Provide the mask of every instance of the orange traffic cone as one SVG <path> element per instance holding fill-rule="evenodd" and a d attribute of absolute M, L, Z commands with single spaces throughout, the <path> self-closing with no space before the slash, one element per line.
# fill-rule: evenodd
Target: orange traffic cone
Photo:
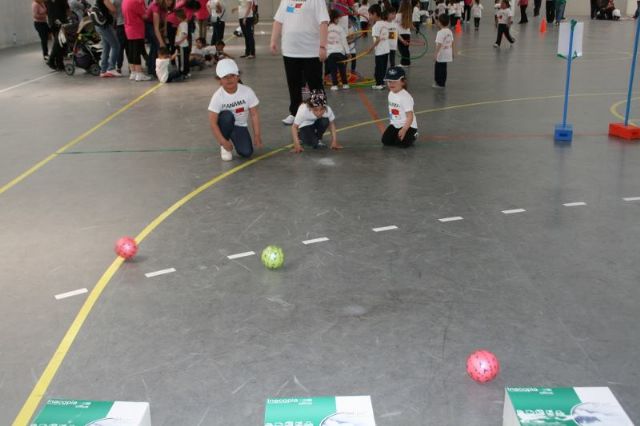
<path fill-rule="evenodd" d="M 462 29 L 461 22 L 459 19 L 456 23 L 455 29 L 455 33 L 457 34 L 462 33 Z"/>
<path fill-rule="evenodd" d="M 541 21 L 540 28 L 540 33 L 546 33 L 547 29 L 547 23 L 546 19 L 543 18 Z"/>

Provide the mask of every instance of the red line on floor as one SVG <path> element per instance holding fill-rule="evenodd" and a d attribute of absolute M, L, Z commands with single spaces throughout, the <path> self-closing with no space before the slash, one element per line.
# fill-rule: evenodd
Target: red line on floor
<path fill-rule="evenodd" d="M 356 90 L 359 96 L 361 101 L 371 116 L 376 122 L 375 123 L 380 131 L 380 133 L 384 133 L 385 127 L 382 122 L 378 121 L 380 118 L 377 113 L 373 105 L 365 94 L 364 95 L 363 89 L 358 88 Z"/>

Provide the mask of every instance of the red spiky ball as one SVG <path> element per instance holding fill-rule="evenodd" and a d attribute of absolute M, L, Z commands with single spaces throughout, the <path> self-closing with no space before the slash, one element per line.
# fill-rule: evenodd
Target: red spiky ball
<path fill-rule="evenodd" d="M 479 383 L 486 383 L 496 378 L 500 369 L 499 359 L 492 352 L 485 350 L 477 350 L 469 355 L 467 359 L 467 372 L 473 380 Z"/>
<path fill-rule="evenodd" d="M 138 250 L 137 242 L 133 238 L 125 236 L 119 239 L 116 243 L 115 247 L 115 251 L 117 255 L 122 257 L 127 260 L 133 258 L 136 254 Z"/>

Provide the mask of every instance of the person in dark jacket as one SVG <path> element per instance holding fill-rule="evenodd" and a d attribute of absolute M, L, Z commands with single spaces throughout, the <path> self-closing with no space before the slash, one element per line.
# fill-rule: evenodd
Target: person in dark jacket
<path fill-rule="evenodd" d="M 47 8 L 47 15 L 49 26 L 51 30 L 53 38 L 53 44 L 47 64 L 49 67 L 55 70 L 64 70 L 63 57 L 63 50 L 58 40 L 58 36 L 61 26 L 66 22 L 71 11 L 67 0 L 45 0 L 45 4 Z"/>

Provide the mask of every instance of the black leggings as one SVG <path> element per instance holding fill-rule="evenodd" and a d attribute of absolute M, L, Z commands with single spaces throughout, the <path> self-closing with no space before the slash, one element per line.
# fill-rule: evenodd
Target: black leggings
<path fill-rule="evenodd" d="M 403 148 L 407 148 L 413 145 L 416 139 L 417 129 L 410 127 L 407 131 L 403 140 L 400 140 L 398 134 L 400 130 L 392 125 L 389 125 L 383 134 L 382 139 L 383 145 L 388 146 L 397 146 Z"/>
<path fill-rule="evenodd" d="M 384 79 L 387 69 L 389 54 L 385 54 L 381 55 L 375 55 L 375 69 L 374 74 L 376 82 L 376 85 L 384 85 Z"/>
<path fill-rule="evenodd" d="M 245 19 L 240 19 L 241 30 L 243 34 L 245 41 L 245 55 L 250 55 L 255 56 L 255 50 L 254 27 L 254 17 L 250 17 Z"/>
<path fill-rule="evenodd" d="M 310 90 L 324 90 L 323 83 L 322 64 L 318 57 L 306 58 L 296 58 L 283 56 L 285 71 L 290 99 L 289 111 L 291 115 L 295 116 L 299 107 L 302 102 L 302 88 L 307 84 Z"/>
<path fill-rule="evenodd" d="M 407 66 L 411 64 L 410 53 L 409 46 L 405 45 L 402 41 L 410 42 L 411 37 L 410 34 L 399 34 L 400 39 L 398 43 L 398 52 L 400 56 L 400 64 Z"/>
<path fill-rule="evenodd" d="M 332 85 L 335 86 L 338 84 L 338 73 L 339 71 L 343 85 L 348 84 L 346 69 L 346 63 L 344 62 L 347 58 L 344 54 L 340 53 L 332 53 L 328 56 L 327 63 L 327 67 L 329 72 L 331 76 Z"/>
<path fill-rule="evenodd" d="M 34 26 L 38 34 L 40 39 L 43 56 L 48 56 L 48 40 L 50 32 L 50 28 L 46 22 L 34 22 Z"/>
<path fill-rule="evenodd" d="M 503 34 L 506 37 L 509 42 L 513 44 L 515 41 L 511 35 L 510 36 L 509 27 L 507 24 L 499 24 L 498 27 L 498 31 L 496 43 L 499 47 L 500 46 Z"/>

